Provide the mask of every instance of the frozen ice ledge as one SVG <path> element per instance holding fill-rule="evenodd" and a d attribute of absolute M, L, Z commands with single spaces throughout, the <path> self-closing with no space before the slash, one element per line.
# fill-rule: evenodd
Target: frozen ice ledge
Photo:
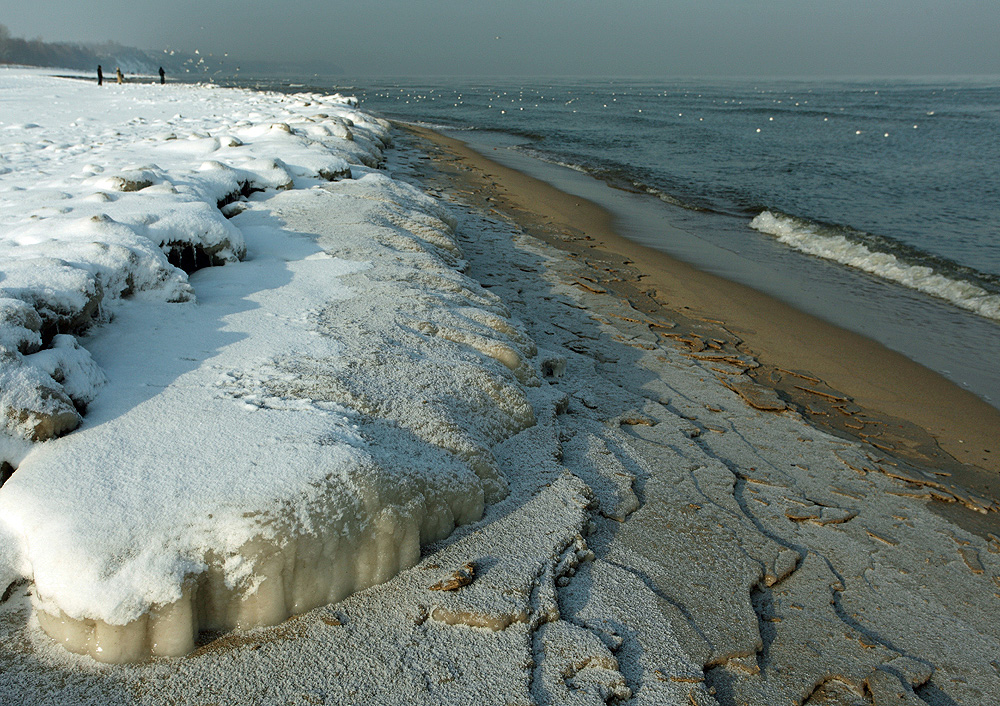
<path fill-rule="evenodd" d="M 35 611 L 43 631 L 70 650 L 116 664 L 188 653 L 201 633 L 269 625 L 388 579 L 418 561 L 421 544 L 445 537 L 458 525 L 480 519 L 485 504 L 503 498 L 507 487 L 491 453 L 494 446 L 536 422 L 524 388 L 536 384 L 535 347 L 499 300 L 465 275 L 449 216 L 433 199 L 375 169 L 381 146 L 367 165 L 357 160 L 357 138 L 337 137 L 328 120 L 334 107 L 384 145 L 386 129 L 342 101 L 246 93 L 266 127 L 244 124 L 244 146 L 256 135 L 272 140 L 270 161 L 291 177 L 252 196 L 243 193 L 225 226 L 247 255 L 191 277 L 160 260 L 155 247 L 114 260 L 135 267 L 146 251 L 168 277 L 154 278 L 145 296 L 108 295 L 107 283 L 128 279 L 105 262 L 64 264 L 104 282 L 103 312 L 85 339 L 61 333 L 42 341 L 39 311 L 26 296 L 13 297 L 3 334 L 28 340 L 28 349 L 4 348 L 25 390 L 47 388 L 84 399 L 82 422 L 74 432 L 39 442 L 17 417 L 8 416 L 2 449 L 6 471 L 0 493 L 0 595 L 15 581 L 32 581 Z M 88 220 L 87 243 L 98 242 L 102 231 L 127 240 L 142 230 L 116 219 Z M 192 92 L 207 124 L 233 95 L 196 87 L 175 87 Z M 184 199 L 156 189 L 134 207 L 147 210 L 147 226 Z M 219 156 L 201 169 L 238 185 L 248 165 L 233 167 Z M 188 172 L 177 166 L 153 169 L 155 180 L 176 185 Z M 333 181 L 319 169 L 337 158 L 350 162 L 348 173 Z M 202 188 L 202 200 L 217 208 L 218 189 Z M 55 222 L 52 234 L 71 232 Z"/>

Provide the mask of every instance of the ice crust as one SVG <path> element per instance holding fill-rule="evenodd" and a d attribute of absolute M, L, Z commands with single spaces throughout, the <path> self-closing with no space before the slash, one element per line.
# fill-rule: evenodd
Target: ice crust
<path fill-rule="evenodd" d="M 442 539 L 506 495 L 508 483 L 497 467 L 493 447 L 536 422 L 525 389 L 539 383 L 533 365 L 534 345 L 498 299 L 459 271 L 465 262 L 452 236 L 453 220 L 432 198 L 375 170 L 389 137 L 385 125 L 354 110 L 352 100 L 334 96 L 283 96 L 191 86 L 127 86 L 96 93 L 92 86 L 6 70 L 0 76 L 5 105 L 36 108 L 34 138 L 60 139 L 64 158 L 13 155 L 0 192 L 0 317 L 2 401 L 8 431 L 0 451 L 16 472 L 0 489 L 0 593 L 16 578 L 31 579 L 39 625 L 65 647 L 106 662 L 130 662 L 191 652 L 199 633 L 267 626 L 383 581 L 419 561 L 421 544 Z M 211 266 L 189 275 L 168 263 L 167 252 L 195 247 Z M 43 92 L 89 115 L 66 126 L 41 108 Z M 74 125 L 114 135 L 114 151 L 74 144 Z M 125 128 L 97 115 L 134 114 Z M 60 209 L 42 213 L 55 189 Z M 74 319 L 73 333 L 44 334 L 48 325 L 62 331 Z"/>

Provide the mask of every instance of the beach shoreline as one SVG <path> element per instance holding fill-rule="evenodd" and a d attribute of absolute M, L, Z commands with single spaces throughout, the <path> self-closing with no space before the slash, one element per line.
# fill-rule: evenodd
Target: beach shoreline
<path fill-rule="evenodd" d="M 1000 411 L 935 372 L 874 341 L 821 320 L 751 288 L 702 271 L 660 251 L 629 241 L 617 232 L 614 216 L 602 207 L 493 160 L 461 141 L 419 125 L 396 123 L 449 155 L 436 163 L 476 192 L 481 205 L 512 215 L 527 232 L 576 257 L 593 252 L 620 262 L 613 276 L 592 280 L 593 286 L 611 291 L 669 319 L 685 318 L 736 344 L 740 351 L 752 355 L 762 366 L 749 374 L 759 384 L 773 388 L 814 425 L 840 436 L 874 444 L 876 448 L 937 469 L 960 485 L 995 501 L 1000 497 L 1000 452 L 995 446 L 1000 423 Z"/>
<path fill-rule="evenodd" d="M 376 532 L 373 541 L 318 550 L 296 534 L 264 532 L 234 549 L 213 541 L 255 585 L 230 605 L 287 610 L 228 632 L 197 624 L 187 658 L 135 655 L 148 644 L 140 631 L 170 615 L 192 631 L 186 611 L 164 612 L 157 602 L 136 620 L 107 620 L 98 633 L 101 604 L 87 610 L 100 646 L 140 663 L 98 665 L 90 656 L 70 653 L 43 631 L 44 566 L 3 558 L 12 581 L 0 599 L 0 701 L 37 704 L 282 703 L 484 704 L 602 702 L 684 704 L 883 703 L 907 697 L 933 703 L 977 703 L 998 690 L 996 588 L 1000 583 L 1000 539 L 970 521 L 995 521 L 998 504 L 961 488 L 938 461 L 912 465 L 887 452 L 889 427 L 805 370 L 760 365 L 735 326 L 698 309 L 675 308 L 634 257 L 599 247 L 590 221 L 573 219 L 586 204 L 566 196 L 546 201 L 549 221 L 516 205 L 509 182 L 404 131 L 382 157 L 331 180 L 306 174 L 240 199 L 231 223 L 248 253 L 242 261 L 204 270 L 191 280 L 197 302 L 122 299 L 114 320 L 81 340 L 108 378 L 80 430 L 33 452 L 2 488 L 6 530 L 34 482 L 50 506 L 27 519 L 43 522 L 34 545 L 69 553 L 64 519 L 99 506 L 58 473 L 64 466 L 102 494 L 108 474 L 148 467 L 126 489 L 165 477 L 185 479 L 164 505 L 168 526 L 149 533 L 154 557 L 177 555 L 169 538 L 192 527 L 232 527 L 202 482 L 218 482 L 228 496 L 280 479 L 325 513 L 340 501 L 335 451 L 341 428 L 369 454 L 356 479 L 365 497 L 335 517 L 302 518 L 319 533 L 338 530 L 340 518 Z M 262 93 L 274 111 L 294 101 L 265 132 L 284 165 L 298 162 L 296 130 L 313 131 L 314 95 L 289 99 Z M 289 604 L 284 598 L 325 571 L 342 580 L 356 567 L 371 575 L 371 547 L 393 562 L 373 582 L 321 604 Z M 811 414 L 864 425 L 869 441 L 811 426 L 773 390 L 787 383 L 788 394 L 810 395 Z M 448 530 L 419 540 L 396 519 L 453 493 L 462 517 L 438 513 L 423 526 Z M 136 562 L 131 553 L 102 554 L 106 541 L 82 556 L 127 576 Z M 226 480 L 224 463 L 243 454 L 261 471 Z M 421 470 L 429 471 L 418 497 L 394 499 Z M 180 511 L 176 496 L 203 495 L 212 505 Z M 218 572 L 196 567 L 189 577 L 198 592 Z M 357 114 L 346 145 L 363 143 L 365 116 Z M 125 514 L 149 525 L 158 504 Z M 21 551 L 21 536 L 7 535 L 0 550 Z M 314 483 L 290 475 L 298 469 L 323 475 Z M 114 191 L 122 201 L 148 197 L 139 192 Z M 255 149 L 252 132 L 234 156 Z M 72 507 L 49 509 L 62 492 Z M 166 177 L 189 173 L 181 162 Z"/>

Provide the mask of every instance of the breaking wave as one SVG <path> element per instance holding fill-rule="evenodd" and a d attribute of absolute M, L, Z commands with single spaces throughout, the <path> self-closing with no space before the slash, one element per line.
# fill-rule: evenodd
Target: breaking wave
<path fill-rule="evenodd" d="M 1000 281 L 995 277 L 913 249 L 896 242 L 847 228 L 824 225 L 777 212 L 763 211 L 750 222 L 751 227 L 797 250 L 853 267 L 941 299 L 989 319 L 1000 321 Z"/>

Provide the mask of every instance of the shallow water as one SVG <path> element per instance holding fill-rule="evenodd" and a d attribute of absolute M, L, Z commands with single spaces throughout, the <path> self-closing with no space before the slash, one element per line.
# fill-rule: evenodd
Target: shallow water
<path fill-rule="evenodd" d="M 549 182 L 559 188 L 600 204 L 615 214 L 619 232 L 633 241 L 664 251 L 703 270 L 763 291 L 819 318 L 864 335 L 912 358 L 982 397 L 995 406 L 1000 406 L 1000 327 L 995 322 L 903 286 L 830 261 L 805 255 L 768 238 L 757 237 L 741 222 L 719 214 L 673 208 L 647 196 L 610 188 L 589 175 L 542 162 L 510 149 L 492 149 L 498 139 L 477 140 L 479 133 L 463 133 L 452 135 L 463 138 L 495 160 Z"/>

